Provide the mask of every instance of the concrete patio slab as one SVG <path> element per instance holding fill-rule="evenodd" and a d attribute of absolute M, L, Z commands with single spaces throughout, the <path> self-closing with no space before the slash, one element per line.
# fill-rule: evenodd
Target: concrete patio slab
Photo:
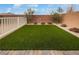
<path fill-rule="evenodd" d="M 79 51 L 63 51 L 51 50 L 14 50 L 2 51 L 0 49 L 0 55 L 79 55 Z"/>

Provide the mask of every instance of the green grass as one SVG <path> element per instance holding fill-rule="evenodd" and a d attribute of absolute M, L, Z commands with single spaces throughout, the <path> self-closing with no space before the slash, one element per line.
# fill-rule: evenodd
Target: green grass
<path fill-rule="evenodd" d="M 0 50 L 79 50 L 79 38 L 78 38 L 74 36 L 69 33 L 68 33 L 61 29 L 53 25 L 28 25 L 24 26 L 18 30 L 13 33 L 12 33 L 4 38 L 0 40 Z"/>

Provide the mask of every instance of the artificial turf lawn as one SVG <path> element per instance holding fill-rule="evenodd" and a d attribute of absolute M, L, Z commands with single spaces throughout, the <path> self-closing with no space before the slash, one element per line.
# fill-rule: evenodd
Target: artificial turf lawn
<path fill-rule="evenodd" d="M 53 25 L 28 25 L 24 26 L 18 30 L 12 33 L 4 38 L 0 40 L 0 49 L 3 50 L 79 50 L 79 38 L 78 38 L 74 36 L 69 33 L 68 33 L 61 29 Z"/>

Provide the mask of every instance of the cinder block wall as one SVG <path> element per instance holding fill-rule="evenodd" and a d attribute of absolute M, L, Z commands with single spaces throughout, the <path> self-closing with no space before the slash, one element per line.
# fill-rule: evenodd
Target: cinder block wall
<path fill-rule="evenodd" d="M 51 15 L 33 15 L 32 22 L 33 24 L 35 22 L 40 23 L 45 22 L 43 23 L 53 22 L 53 19 Z"/>
<path fill-rule="evenodd" d="M 79 28 L 79 12 L 74 12 L 72 13 L 68 13 L 63 16 L 63 22 L 61 23 L 66 24 L 68 25 L 66 26 L 73 28 L 71 27 L 75 27 Z"/>

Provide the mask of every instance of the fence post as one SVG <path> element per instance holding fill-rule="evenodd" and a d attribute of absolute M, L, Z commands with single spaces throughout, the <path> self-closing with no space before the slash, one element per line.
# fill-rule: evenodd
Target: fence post
<path fill-rule="evenodd" d="M 19 16 L 17 19 L 17 26 L 19 26 Z"/>
<path fill-rule="evenodd" d="M 1 17 L 1 35 L 3 32 L 3 19 Z"/>

